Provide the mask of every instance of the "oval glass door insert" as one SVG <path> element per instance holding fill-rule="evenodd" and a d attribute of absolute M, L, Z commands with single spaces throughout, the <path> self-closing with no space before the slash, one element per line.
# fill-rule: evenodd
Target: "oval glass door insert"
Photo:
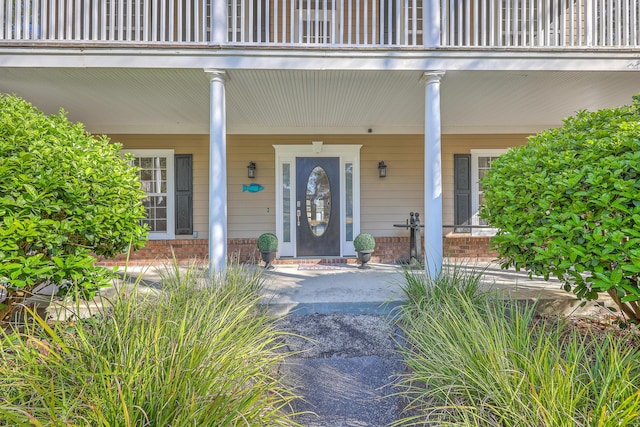
<path fill-rule="evenodd" d="M 316 236 L 323 235 L 328 226 L 330 220 L 331 202 L 331 191 L 329 179 L 325 170 L 321 167 L 317 165 L 310 173 L 307 184 L 306 197 L 306 212 L 308 223 L 312 233 Z"/>

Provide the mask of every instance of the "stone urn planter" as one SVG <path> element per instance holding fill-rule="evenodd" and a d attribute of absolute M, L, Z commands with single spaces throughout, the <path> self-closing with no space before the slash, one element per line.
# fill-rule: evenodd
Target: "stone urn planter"
<path fill-rule="evenodd" d="M 278 246 L 278 240 L 274 233 L 265 233 L 260 235 L 257 242 L 257 246 L 261 253 L 262 260 L 265 264 L 264 269 L 272 269 L 274 268 L 272 264 L 273 261 L 276 257 Z"/>
<path fill-rule="evenodd" d="M 375 248 L 375 239 L 371 234 L 367 233 L 361 233 L 354 239 L 354 247 L 357 252 L 358 259 L 361 264 L 359 268 L 364 270 L 371 267 L 367 264 L 370 260 L 373 252 Z"/>

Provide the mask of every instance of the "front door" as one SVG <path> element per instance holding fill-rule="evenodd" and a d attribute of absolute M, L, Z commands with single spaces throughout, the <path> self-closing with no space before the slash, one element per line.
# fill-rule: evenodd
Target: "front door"
<path fill-rule="evenodd" d="M 296 164 L 296 242 L 297 256 L 340 256 L 340 206 L 339 183 L 340 161 L 339 157 L 296 157 Z"/>

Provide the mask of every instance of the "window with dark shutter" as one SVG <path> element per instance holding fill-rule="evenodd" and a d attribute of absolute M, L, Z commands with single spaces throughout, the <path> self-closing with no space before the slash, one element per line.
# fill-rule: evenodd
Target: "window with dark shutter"
<path fill-rule="evenodd" d="M 175 166 L 175 217 L 176 225 L 175 234 L 193 234 L 193 191 L 192 154 L 178 154 L 174 156 Z"/>
<path fill-rule="evenodd" d="M 454 154 L 454 225 L 470 225 L 472 213 L 471 202 L 471 154 Z M 456 227 L 454 232 L 470 232 L 470 228 L 462 227 Z"/>

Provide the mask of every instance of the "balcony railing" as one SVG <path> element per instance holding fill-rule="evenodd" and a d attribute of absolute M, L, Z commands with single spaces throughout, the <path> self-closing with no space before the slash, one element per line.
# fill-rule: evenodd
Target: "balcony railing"
<path fill-rule="evenodd" d="M 423 46 L 423 22 L 425 22 L 422 0 L 258 0 L 254 1 L 238 0 L 229 0 L 229 43 L 247 43 L 293 45 L 366 46 Z"/>
<path fill-rule="evenodd" d="M 640 45 L 640 8 L 638 0 L 503 0 L 497 1 L 475 0 L 460 1 L 450 0 L 442 0 L 441 41 L 442 46 L 543 48 L 556 47 L 634 47 Z"/>
<path fill-rule="evenodd" d="M 640 46 L 640 0 L 0 0 L 0 41 L 50 43 L 70 42 L 85 43 L 103 42 L 128 44 L 143 43 L 167 45 L 220 43 L 239 46 L 379 47 L 398 48 L 441 47 L 534 49 L 539 48 L 627 48 Z"/>
<path fill-rule="evenodd" d="M 210 39 L 211 0 L 0 0 L 0 40 L 59 42 L 105 42 L 128 43 L 208 43 Z"/>

